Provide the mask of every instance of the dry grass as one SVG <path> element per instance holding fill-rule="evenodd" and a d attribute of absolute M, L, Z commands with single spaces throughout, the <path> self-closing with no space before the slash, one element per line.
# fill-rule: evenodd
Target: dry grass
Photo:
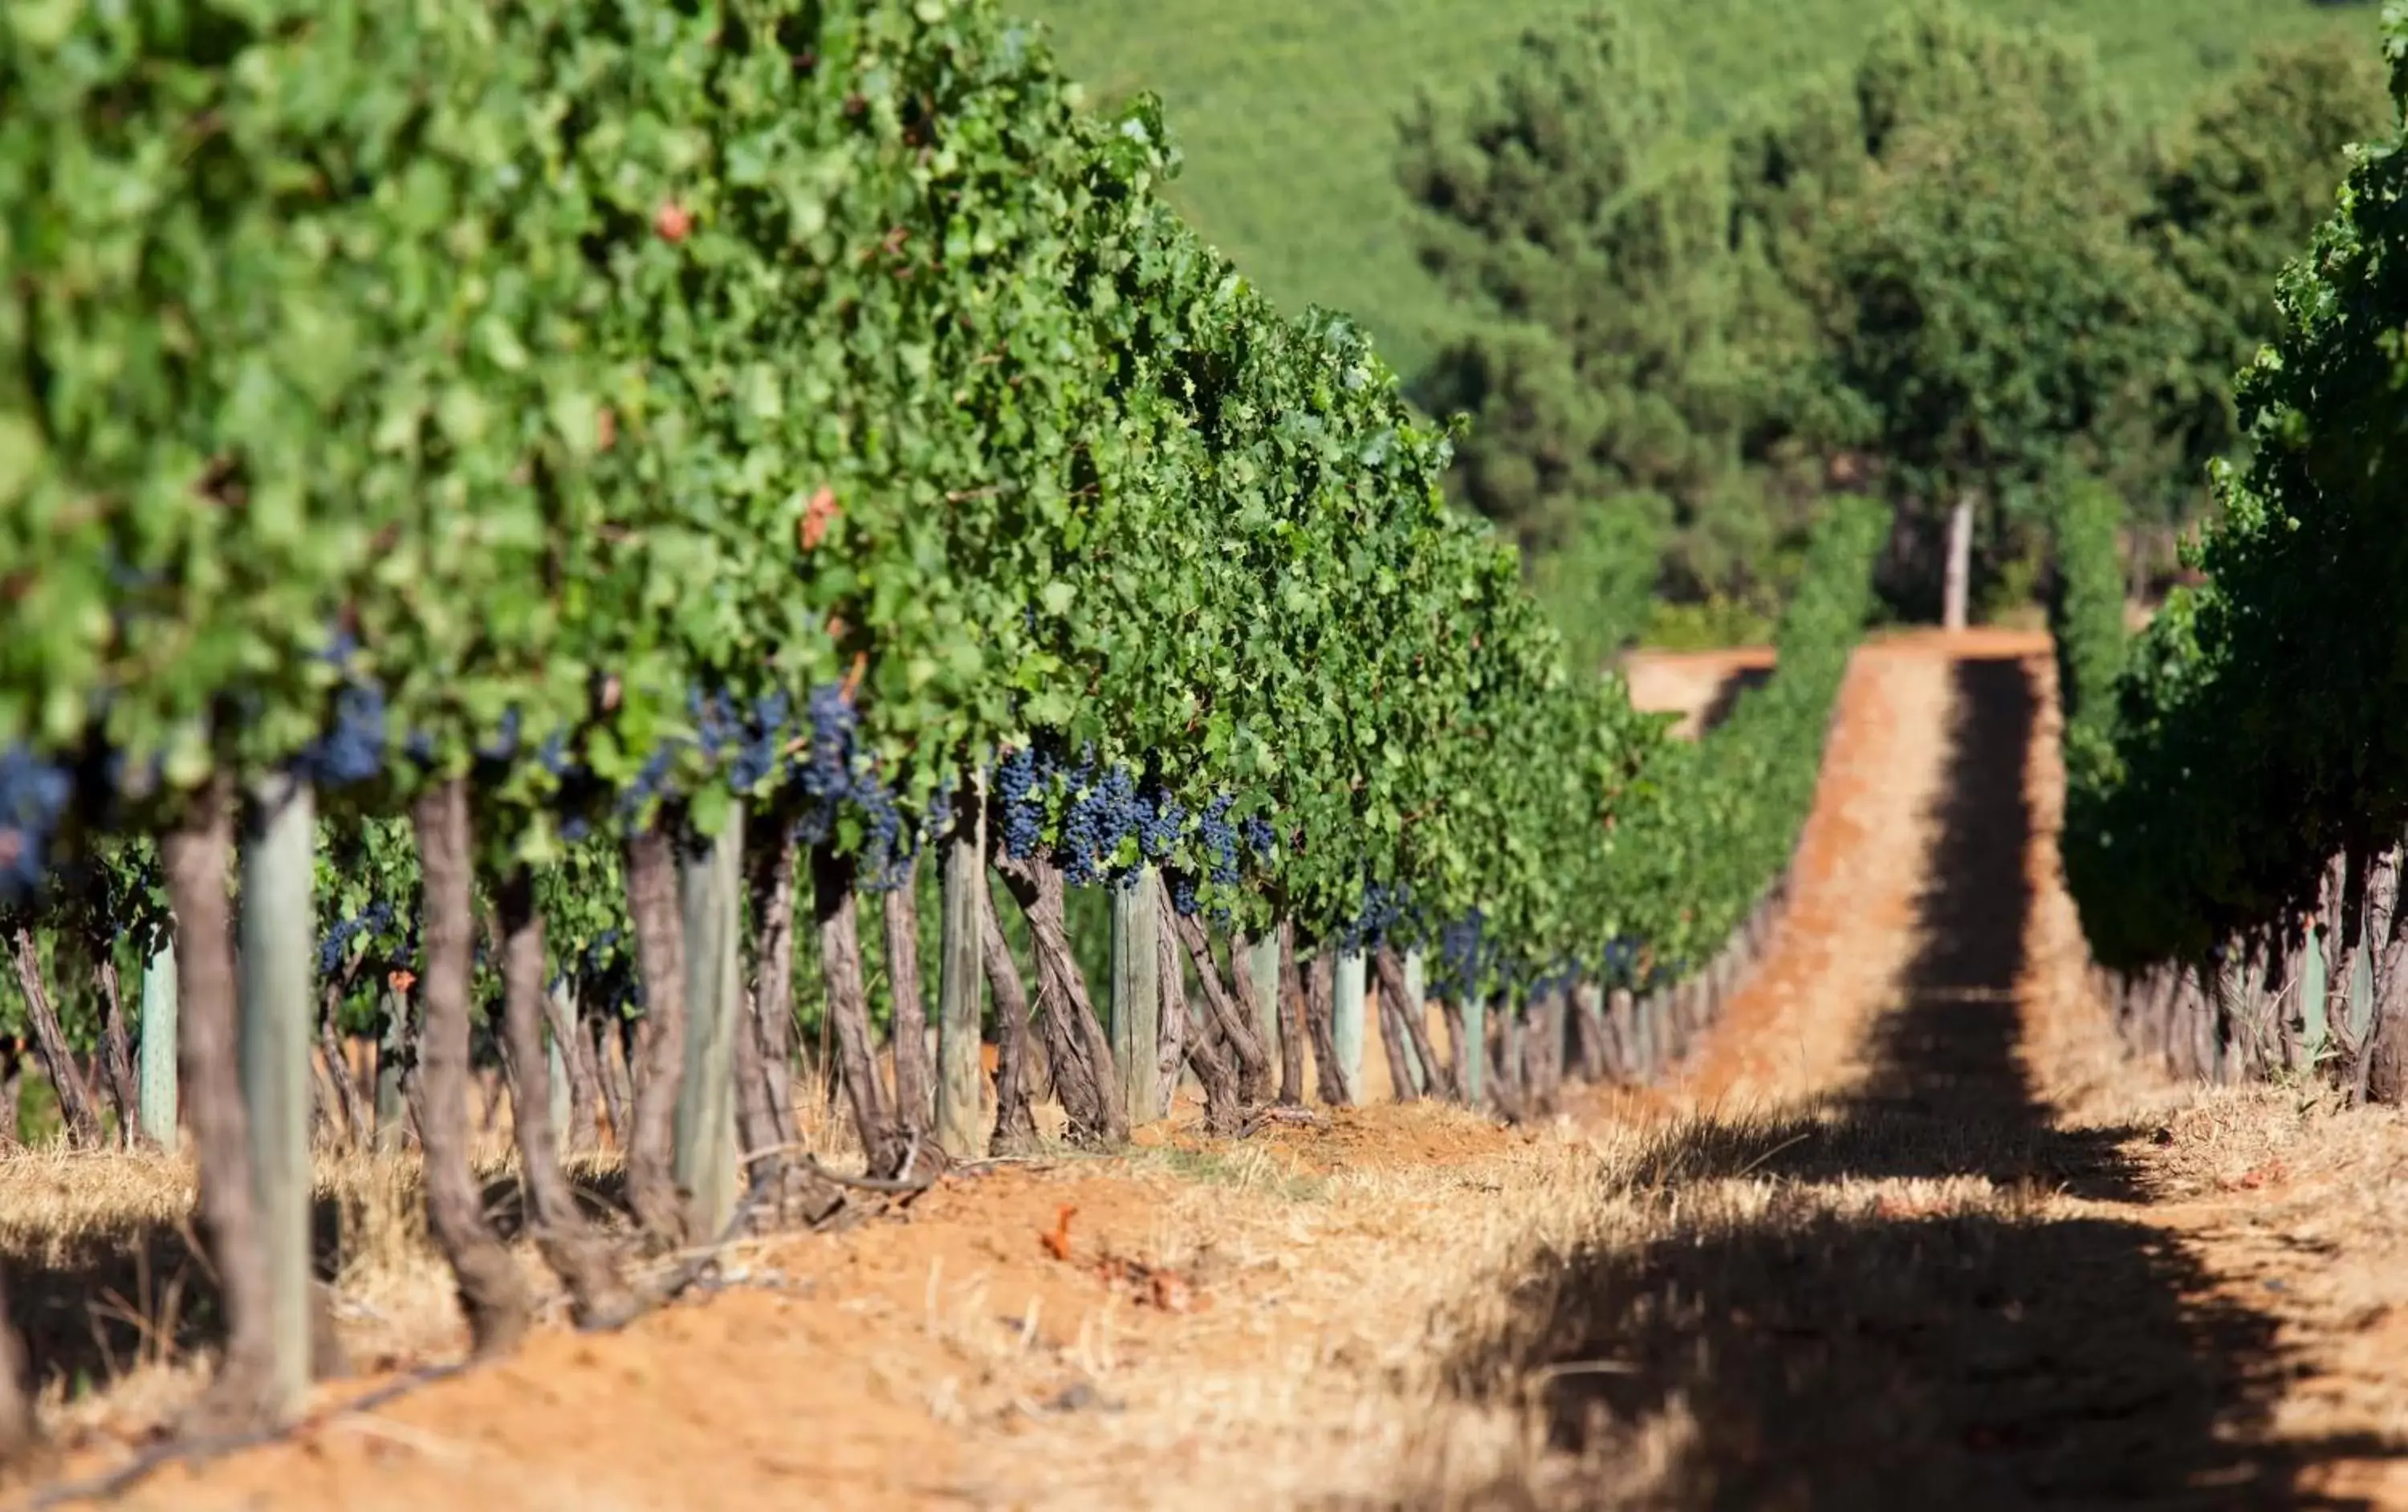
<path fill-rule="evenodd" d="M 0 1154 L 0 1265 L 6 1268 L 11 1314 L 30 1345 L 46 1429 L 64 1447 L 146 1437 L 165 1429 L 197 1396 L 221 1337 L 213 1278 L 193 1227 L 196 1175 L 191 1159 L 152 1150 L 73 1151 L 52 1145 Z M 316 1250 L 339 1351 L 354 1371 L 374 1375 L 460 1356 L 468 1342 L 449 1272 L 426 1225 L 419 1157 L 322 1147 L 313 1160 Z M 521 1201 L 506 1098 L 498 1120 L 477 1137 L 471 1160 L 485 1188 L 487 1213 L 526 1274 L 543 1322 L 564 1319 L 566 1298 L 521 1231 Z M 797 1084 L 799 1145 L 838 1167 L 859 1164 L 859 1142 L 824 1081 L 807 1078 Z M 613 1149 L 568 1158 L 566 1172 L 596 1222 L 623 1229 L 616 1200 L 622 1163 Z"/>

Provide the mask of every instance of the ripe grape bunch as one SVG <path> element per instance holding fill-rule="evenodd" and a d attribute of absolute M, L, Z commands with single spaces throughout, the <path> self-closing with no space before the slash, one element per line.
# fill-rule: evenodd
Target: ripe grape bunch
<path fill-rule="evenodd" d="M 0 898 L 14 900 L 38 890 L 47 873 L 50 845 L 74 796 L 74 783 L 66 769 L 41 760 L 21 745 L 0 751 Z"/>
<path fill-rule="evenodd" d="M 1412 920 L 1411 888 L 1405 885 L 1390 886 L 1376 883 L 1366 886 L 1364 899 L 1355 919 L 1340 932 L 1340 945 L 1349 951 L 1379 947 L 1392 936 L 1405 934 Z"/>
<path fill-rule="evenodd" d="M 359 915 L 339 921 L 320 938 L 318 946 L 318 973 L 322 978 L 333 979 L 340 977 L 353 942 L 364 935 L 372 940 L 388 934 L 395 924 L 396 915 L 391 904 L 382 900 L 372 901 Z M 416 928 L 414 920 L 408 932 L 414 938 Z"/>
<path fill-rule="evenodd" d="M 303 750 L 296 764 L 300 773 L 318 788 L 339 789 L 369 781 L 384 770 L 390 716 L 383 689 L 358 670 L 359 643 L 349 632 L 338 629 L 332 634 L 320 658 L 344 671 L 344 678 L 334 695 L 328 728 Z M 431 750 L 431 743 L 421 734 L 414 733 L 413 748 Z"/>
<path fill-rule="evenodd" d="M 1235 887 L 1242 877 L 1241 840 L 1264 857 L 1271 854 L 1277 840 L 1268 821 L 1254 814 L 1233 824 L 1234 794 L 1217 794 L 1199 811 L 1178 800 L 1160 780 L 1118 764 L 1103 765 L 1089 747 L 1073 762 L 1058 743 L 1042 740 L 1004 752 L 992 770 L 1001 849 L 1012 860 L 1025 861 L 1046 851 L 1071 886 L 1126 885 L 1149 863 L 1160 869 L 1174 909 L 1187 917 L 1200 910 L 1202 886 Z"/>
<path fill-rule="evenodd" d="M 1485 920 L 1481 911 L 1475 908 L 1465 918 L 1443 927 L 1440 932 L 1440 973 L 1455 997 L 1466 1000 L 1478 994 L 1491 950 L 1485 935 Z"/>

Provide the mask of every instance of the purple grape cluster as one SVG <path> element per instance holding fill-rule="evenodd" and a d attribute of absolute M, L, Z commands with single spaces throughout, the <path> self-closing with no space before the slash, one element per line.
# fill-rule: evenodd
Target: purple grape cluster
<path fill-rule="evenodd" d="M 756 697 L 748 709 L 724 692 L 689 693 L 688 711 L 695 725 L 697 744 L 706 759 L 716 764 L 724 762 L 731 788 L 749 792 L 770 779 L 793 734 L 793 700 L 781 690 L 773 689 Z"/>
<path fill-rule="evenodd" d="M 796 776 L 795 790 L 804 806 L 800 827 L 805 844 L 820 844 L 832 832 L 839 806 L 855 794 L 857 715 L 842 686 L 824 683 L 812 689 L 807 699 L 806 715 L 808 740 Z"/>
<path fill-rule="evenodd" d="M 1221 887 L 1236 886 L 1241 876 L 1238 848 L 1240 837 L 1238 829 L 1229 822 L 1227 815 L 1235 801 L 1230 795 L 1224 794 L 1214 798 L 1198 818 L 1197 842 L 1205 862 L 1209 880 Z"/>
<path fill-rule="evenodd" d="M 679 756 L 693 749 L 724 772 L 733 789 L 748 792 L 770 786 L 797 805 L 793 834 L 805 847 L 826 842 L 848 806 L 861 817 L 867 834 L 859 865 L 863 884 L 874 892 L 898 886 L 918 846 L 918 835 L 908 835 L 899 805 L 858 746 L 858 715 L 844 686 L 827 682 L 811 690 L 798 723 L 790 695 L 773 689 L 746 705 L 724 692 L 690 692 L 686 706 L 695 734 L 666 740 L 652 751 L 618 800 L 622 818 L 631 817 L 666 793 Z M 573 841 L 591 832 L 584 823 L 564 823 L 563 834 Z M 938 827 L 950 821 L 941 801 L 930 813 Z"/>
<path fill-rule="evenodd" d="M 358 916 L 338 922 L 319 939 L 317 970 L 321 977 L 334 977 L 340 974 L 352 941 L 364 934 L 373 938 L 388 932 L 395 921 L 395 912 L 389 903 L 379 900 L 369 904 Z"/>
<path fill-rule="evenodd" d="M 1279 846 L 1276 831 L 1266 815 L 1258 813 L 1246 817 L 1240 827 L 1242 835 L 1251 849 L 1259 857 L 1268 859 L 1276 855 Z"/>
<path fill-rule="evenodd" d="M 840 811 L 849 805 L 860 815 L 867 832 L 862 852 L 856 859 L 858 878 L 868 892 L 889 892 L 901 885 L 918 849 L 918 834 L 907 835 L 898 804 L 858 745 L 858 714 L 846 689 L 838 683 L 814 686 L 805 702 L 808 738 L 800 760 L 790 762 L 792 789 L 804 804 L 796 833 L 806 845 L 821 844 L 832 833 Z"/>
<path fill-rule="evenodd" d="M 867 841 L 855 865 L 865 890 L 874 892 L 889 892 L 902 886 L 910 876 L 908 865 L 918 854 L 920 835 L 905 835 L 901 813 L 891 793 L 872 777 L 859 781 L 852 801 L 862 813 L 867 828 Z"/>
<path fill-rule="evenodd" d="M 650 753 L 620 800 L 623 814 L 633 815 L 663 793 L 676 753 L 675 746 L 666 743 Z"/>
<path fill-rule="evenodd" d="M 1532 975 L 1529 979 L 1527 990 L 1530 996 L 1542 996 L 1555 991 L 1569 989 L 1578 981 L 1582 974 L 1576 963 L 1569 961 L 1561 961 Z"/>
<path fill-rule="evenodd" d="M 624 973 L 625 963 L 615 948 L 623 937 L 620 930 L 612 928 L 602 932 L 590 940 L 549 979 L 548 991 L 557 993 L 567 985 L 571 970 L 576 973 L 587 1006 L 603 1001 L 595 995 L 597 987 L 612 982 L 613 978 Z"/>
<path fill-rule="evenodd" d="M 1254 841 L 1257 854 L 1268 854 L 1277 838 L 1258 814 L 1233 823 L 1234 796 L 1219 794 L 1198 812 L 1174 797 L 1157 777 L 1102 763 L 1089 747 L 1073 762 L 1056 743 L 1042 741 L 1001 753 L 992 771 L 992 790 L 997 804 L 998 842 L 1007 857 L 1024 861 L 1047 849 L 1069 885 L 1080 886 L 1129 882 L 1148 863 L 1160 868 L 1173 906 L 1182 916 L 1197 913 L 1203 882 L 1234 887 L 1242 877 L 1240 840 Z M 1182 846 L 1192 844 L 1201 868 L 1175 863 Z M 1124 842 L 1133 842 L 1134 858 L 1125 860 Z"/>
<path fill-rule="evenodd" d="M 1115 766 L 1096 776 L 1092 757 L 1068 777 L 1068 797 L 1054 851 L 1068 884 L 1092 887 L 1115 872 L 1114 863 L 1121 840 L 1138 831 L 1148 812 L 1139 797 L 1136 778 L 1125 768 Z"/>
<path fill-rule="evenodd" d="M 1643 942 L 1634 937 L 1618 936 L 1607 943 L 1604 951 L 1604 964 L 1607 975 L 1617 981 L 1630 980 L 1639 962 Z"/>
<path fill-rule="evenodd" d="M 1158 863 L 1168 857 L 1183 836 L 1189 817 L 1185 808 L 1154 784 L 1140 789 L 1138 800 L 1140 806 L 1136 828 L 1140 852 L 1147 861 Z"/>
<path fill-rule="evenodd" d="M 992 777 L 993 791 L 1000 807 L 1000 833 L 997 838 L 1007 857 L 1025 862 L 1035 855 L 1042 840 L 1046 801 L 1039 786 L 1039 757 L 1033 748 L 1024 747 L 1005 752 L 995 765 Z"/>
<path fill-rule="evenodd" d="M 385 769 L 389 712 L 382 689 L 370 681 L 350 680 L 338 689 L 335 696 L 331 727 L 305 749 L 297 763 L 303 774 L 318 788 L 335 790 L 371 780 Z"/>
<path fill-rule="evenodd" d="M 1193 917 L 1200 909 L 1199 883 L 1192 874 L 1176 868 L 1166 868 L 1162 875 L 1168 899 L 1176 912 L 1182 917 Z"/>
<path fill-rule="evenodd" d="M 1440 932 L 1440 976 L 1458 1001 L 1469 1000 L 1480 991 L 1484 975 L 1496 964 L 1486 935 L 1484 914 L 1476 908 L 1463 919 L 1443 926 Z"/>
<path fill-rule="evenodd" d="M 73 796 L 74 784 L 66 769 L 42 760 L 24 746 L 12 746 L 0 752 L 0 897 L 13 898 L 31 893 L 40 887 L 48 869 L 50 847 Z"/>
<path fill-rule="evenodd" d="M 1340 931 L 1342 943 L 1348 950 L 1378 947 L 1409 920 L 1411 909 L 1411 891 L 1407 885 L 1368 884 L 1355 919 Z"/>
<path fill-rule="evenodd" d="M 476 753 L 480 760 L 491 763 L 507 763 L 515 760 L 520 750 L 523 722 L 521 711 L 514 706 L 505 710 L 498 726 L 492 738 L 479 746 Z"/>

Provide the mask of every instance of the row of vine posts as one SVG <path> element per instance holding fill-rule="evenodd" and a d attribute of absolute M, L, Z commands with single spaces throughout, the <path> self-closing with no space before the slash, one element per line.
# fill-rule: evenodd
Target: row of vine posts
<path fill-rule="evenodd" d="M 633 1112 L 607 1111 L 616 1142 L 632 1156 L 648 1119 L 669 1121 L 682 1240 L 705 1245 L 773 1220 L 825 1222 L 843 1206 L 846 1186 L 916 1191 L 948 1165 L 1037 1144 L 1033 1102 L 1048 1090 L 1062 1103 L 1072 1140 L 1107 1144 L 1170 1114 L 1185 1076 L 1201 1091 L 1201 1126 L 1226 1136 L 1363 1101 L 1371 1013 L 1396 1098 L 1450 1100 L 1517 1120 L 1544 1116 L 1572 1082 L 1642 1085 L 1678 1064 L 1745 980 L 1776 932 L 1788 892 L 1777 879 L 1719 956 L 1690 978 L 1641 993 L 1579 979 L 1491 999 L 1429 991 L 1421 950 L 1298 940 L 1291 928 L 1217 944 L 1203 920 L 1178 913 L 1150 869 L 1112 888 L 1111 979 L 1098 1015 L 1065 932 L 1062 875 L 1047 862 L 1013 862 L 990 850 L 978 808 L 941 847 L 943 917 L 932 1066 L 926 1063 L 910 888 L 884 892 L 890 973 L 898 985 L 890 1068 L 882 1070 L 864 1006 L 857 901 L 840 864 L 816 866 L 809 903 L 834 1014 L 840 1089 L 868 1163 L 866 1177 L 839 1177 L 796 1146 L 791 972 L 797 847 L 784 844 L 757 890 L 744 887 L 739 821 L 678 868 L 679 914 L 685 1022 L 656 1026 L 634 1059 Z M 265 1274 L 227 1278 L 230 1305 L 260 1307 L 271 1322 L 244 1402 L 275 1419 L 297 1412 L 314 1369 L 332 1361 L 308 1243 L 312 1114 L 329 1115 L 310 1064 L 322 1043 L 312 982 L 244 980 L 235 1044 L 209 1036 L 227 1021 L 228 971 L 296 958 L 244 933 L 269 917 L 309 917 L 279 889 L 308 871 L 307 794 L 288 792 L 242 834 L 240 922 L 208 907 L 225 890 L 193 885 L 220 857 L 179 843 L 166 852 L 185 922 L 145 976 L 139 1039 L 141 1138 L 177 1146 L 176 1041 L 194 1096 L 180 1111 L 203 1153 L 203 1183 L 234 1180 L 208 1148 L 227 1134 L 228 1102 L 210 1100 L 232 1062 Z M 541 928 L 505 887 L 492 925 L 504 934 L 503 1047 L 513 1132 L 538 1244 L 571 1290 L 580 1325 L 616 1327 L 643 1306 L 609 1239 L 579 1218 L 560 1172 L 557 1138 L 573 1126 L 564 1072 L 579 1040 L 531 1027 Z M 405 1106 L 390 1110 L 425 1154 L 431 1226 L 456 1268 L 480 1354 L 507 1348 L 525 1330 L 525 1308 L 467 1173 L 466 1066 L 462 1004 L 445 1004 L 446 959 L 463 954 L 477 922 L 430 906 L 422 1035 Z M 1034 996 L 1003 932 L 990 883 L 999 874 L 1022 904 L 1035 947 Z M 452 826 L 439 800 L 424 815 L 430 898 L 449 866 L 439 842 Z M 23 1356 L 11 1333 L 10 1419 L 30 1434 Z M 994 999 L 996 1071 L 982 1068 L 983 991 Z M 748 966 L 737 949 L 748 904 L 760 945 Z M 1415 1006 L 1435 1001 L 1447 1033 L 1442 1051 Z M 179 981 L 193 983 L 203 1001 L 178 1014 Z M 203 931 L 241 948 L 207 949 Z"/>

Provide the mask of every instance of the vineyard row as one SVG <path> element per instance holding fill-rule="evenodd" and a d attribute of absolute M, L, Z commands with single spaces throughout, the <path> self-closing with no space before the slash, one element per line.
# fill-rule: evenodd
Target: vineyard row
<path fill-rule="evenodd" d="M 2070 501 L 2057 533 L 2066 592 L 2058 629 L 2068 688 L 2066 869 L 2105 989 L 2129 1038 L 2180 1074 L 2222 1082 L 2286 1076 L 2333 1085 L 2352 1099 L 2408 1099 L 2408 910 L 2401 890 L 2408 806 L 2408 555 L 2397 517 L 2403 478 L 2401 322 L 2408 307 L 2408 137 L 2396 121 L 2387 138 L 2358 150 L 2332 214 L 2278 281 L 2279 336 L 2236 380 L 2251 455 L 2215 475 L 2222 511 L 2186 555 L 2204 581 L 2175 592 L 2142 635 L 2126 645 L 2113 500 L 2088 493 Z M 2395 102 L 2408 100 L 2408 12 L 2393 6 L 2385 18 Z"/>
<path fill-rule="evenodd" d="M 530 1297 L 478 1201 L 466 1103 L 478 1020 L 508 1069 L 532 1236 L 589 1327 L 634 1315 L 621 1234 L 581 1211 L 564 1175 L 548 1083 L 606 1018 L 643 1024 L 622 1141 L 636 1242 L 666 1252 L 774 1210 L 823 1217 L 853 1191 L 1030 1136 L 1039 1065 L 1078 1140 L 1121 1140 L 1184 1062 L 1218 1130 L 1301 1093 L 1299 1035 L 1314 1037 L 1325 1101 L 1349 1100 L 1367 971 L 1401 1009 L 1413 958 L 1461 1028 L 1446 1068 L 1401 1012 L 1407 1076 L 1478 1094 L 1492 1034 L 1509 1098 L 1565 1059 L 1640 1074 L 1674 1051 L 1728 984 L 1796 840 L 1885 517 L 1858 500 L 1828 510 L 1781 633 L 1779 675 L 1704 741 L 1676 742 L 1610 678 L 1569 664 L 1506 549 L 1441 499 L 1451 436 L 1415 418 L 1362 335 L 1339 317 L 1274 311 L 1160 197 L 1177 162 L 1153 101 L 1090 113 L 1033 33 L 977 0 L 431 0 L 20 8 L 0 35 L 0 881 L 39 1051 L 70 1098 L 76 1060 L 39 981 L 43 953 L 92 962 L 107 1078 L 136 1127 L 189 1129 L 228 1332 L 215 1417 L 289 1415 L 308 1381 L 310 1052 L 347 1032 L 376 1034 L 423 1155 L 428 1214 L 481 1354 L 506 1348 L 529 1326 Z M 791 1159 L 796 943 L 807 932 L 865 1173 Z M 179 1109 L 165 1120 L 118 1074 L 134 1039 L 176 1045 Z M 1095 1011 L 1070 920 L 1093 887 L 1111 912 L 1106 1013 Z M 863 908 L 881 915 L 895 1079 L 882 1077 Z M 919 873 L 937 872 L 937 1003 L 921 1002 Z M 992 1127 L 978 1070 L 990 991 L 997 1063 Z M 990 894 L 1009 891 L 1031 982 Z M 149 984 L 131 1027 L 117 981 Z"/>

